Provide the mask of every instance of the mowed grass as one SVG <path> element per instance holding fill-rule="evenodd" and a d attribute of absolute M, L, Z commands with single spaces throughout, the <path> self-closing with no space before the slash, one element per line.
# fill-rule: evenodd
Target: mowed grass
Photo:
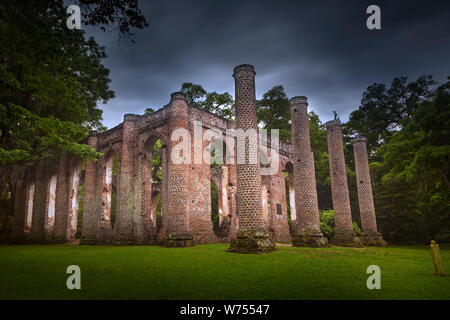
<path fill-rule="evenodd" d="M 430 249 L 426 246 L 351 249 L 336 247 L 317 249 L 312 248 L 278 247 L 276 252 L 265 255 L 248 255 L 227 253 L 228 244 L 210 244 L 187 248 L 167 248 L 156 246 L 134 246 L 130 247 L 54 245 L 40 246 L 0 246 L 0 299 L 236 299 L 450 299 L 450 277 L 434 277 Z M 81 269 L 81 290 L 68 290 L 66 286 L 66 268 L 70 265 L 78 265 Z M 370 265 L 378 265 L 381 269 L 381 290 L 368 290 L 366 286 L 366 268 Z M 445 271 L 450 274 L 450 247 L 440 248 Z"/>

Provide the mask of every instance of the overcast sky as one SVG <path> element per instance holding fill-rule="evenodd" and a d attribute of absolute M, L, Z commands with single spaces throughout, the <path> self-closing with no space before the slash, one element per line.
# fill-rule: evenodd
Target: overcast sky
<path fill-rule="evenodd" d="M 157 109 L 168 103 L 171 93 L 180 90 L 182 82 L 191 82 L 202 85 L 207 91 L 228 92 L 234 96 L 233 68 L 240 64 L 251 64 L 255 66 L 257 99 L 273 86 L 281 84 L 289 97 L 304 95 L 308 97 L 310 109 L 317 113 L 323 122 L 332 119 L 334 109 L 345 122 L 350 112 L 358 108 L 363 91 L 372 83 L 379 82 L 389 84 L 394 77 L 404 75 L 413 80 L 423 74 L 431 74 L 442 83 L 450 73 L 450 1 L 334 1 L 230 1 L 141 1 L 140 6 L 149 24 L 149 28 L 138 30 L 134 38 L 137 43 L 119 43 L 117 32 L 104 33 L 97 29 L 84 27 L 88 34 L 94 36 L 98 43 L 105 46 L 108 57 L 104 62 L 111 71 L 111 87 L 117 96 L 102 107 L 105 126 L 110 128 L 120 123 L 126 113 L 142 114 L 147 107 Z M 366 25 L 366 7 L 375 3 L 381 7 L 381 30 L 367 30 Z"/>

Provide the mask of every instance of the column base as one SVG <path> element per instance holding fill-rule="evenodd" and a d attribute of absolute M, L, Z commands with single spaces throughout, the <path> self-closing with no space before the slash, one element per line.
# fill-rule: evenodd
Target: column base
<path fill-rule="evenodd" d="M 350 247 L 362 247 L 363 245 L 361 239 L 352 231 L 348 232 L 345 232 L 335 233 L 334 237 L 330 240 L 331 244 L 339 246 Z"/>
<path fill-rule="evenodd" d="M 293 237 L 292 242 L 293 246 L 300 247 L 327 247 L 331 246 L 328 243 L 327 239 L 323 236 L 321 232 L 317 232 L 305 231 L 298 234 Z"/>
<path fill-rule="evenodd" d="M 239 253 L 262 254 L 269 253 L 275 250 L 275 242 L 273 238 L 265 231 L 238 231 L 236 238 L 231 240 L 229 249 L 226 251 L 230 252 Z"/>
<path fill-rule="evenodd" d="M 133 236 L 131 235 L 115 235 L 112 244 L 115 245 L 120 246 L 124 245 L 125 246 L 130 245 L 134 245 L 135 244 L 135 240 Z"/>
<path fill-rule="evenodd" d="M 95 237 L 82 236 L 79 243 L 81 245 L 94 245 L 96 244 L 96 240 Z"/>
<path fill-rule="evenodd" d="M 195 246 L 195 242 L 192 235 L 188 234 L 184 234 L 170 233 L 167 237 L 165 242 L 165 246 L 170 248 L 185 247 L 190 247 Z"/>
<path fill-rule="evenodd" d="M 366 246 L 376 246 L 383 247 L 387 246 L 387 242 L 383 239 L 382 235 L 377 231 L 364 231 L 361 236 L 362 243 Z"/>

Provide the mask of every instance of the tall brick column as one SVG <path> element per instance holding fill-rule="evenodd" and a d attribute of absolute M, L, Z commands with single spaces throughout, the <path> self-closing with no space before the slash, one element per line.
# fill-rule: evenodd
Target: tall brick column
<path fill-rule="evenodd" d="M 25 234 L 24 233 L 26 221 L 25 222 L 26 217 L 27 187 L 25 181 L 25 168 L 15 167 L 13 170 L 13 181 L 15 181 L 14 200 L 14 220 L 12 238 L 12 243 L 19 243 L 23 242 Z"/>
<path fill-rule="evenodd" d="M 69 199 L 68 194 L 69 190 L 68 183 L 68 156 L 67 152 L 61 152 L 59 160 L 58 170 L 57 177 L 56 194 L 55 213 L 55 222 L 53 232 L 53 240 L 56 242 L 66 242 L 66 234 L 67 220 L 69 212 Z"/>
<path fill-rule="evenodd" d="M 193 237 L 190 226 L 189 213 L 188 209 L 189 207 L 188 201 L 190 200 L 188 194 L 189 186 L 188 175 L 187 171 L 190 165 L 174 163 L 172 159 L 172 154 L 174 147 L 182 142 L 179 141 L 171 141 L 172 132 L 177 129 L 183 129 L 188 130 L 188 106 L 185 95 L 179 92 L 171 93 L 171 100 L 169 105 L 168 118 L 169 135 L 167 159 L 168 163 L 168 170 L 167 174 L 168 182 L 167 186 L 166 221 L 166 246 L 171 247 L 177 247 L 190 246 L 194 245 Z M 188 151 L 190 156 L 191 150 L 183 150 L 186 154 L 176 156 L 187 157 Z"/>
<path fill-rule="evenodd" d="M 136 209 L 134 195 L 134 163 L 136 154 L 135 151 L 135 123 L 138 119 L 139 116 L 132 114 L 125 114 L 122 129 L 122 144 L 120 162 L 120 166 L 118 176 L 118 207 L 115 225 L 114 226 L 114 244 L 119 245 L 124 245 L 133 244 L 135 240 L 134 231 L 134 225 L 133 220 Z"/>
<path fill-rule="evenodd" d="M 358 136 L 352 140 L 354 149 L 355 167 L 357 183 L 358 197 L 361 218 L 362 232 L 361 241 L 362 239 L 363 244 L 368 245 L 385 246 L 386 244 L 381 235 L 377 230 L 377 228 L 373 198 L 369 167 L 368 162 L 368 157 L 366 143 L 366 137 Z"/>
<path fill-rule="evenodd" d="M 273 251 L 275 248 L 275 243 L 267 229 L 263 214 L 261 192 L 261 180 L 258 141 L 258 133 L 254 136 L 249 138 L 248 144 L 246 143 L 245 149 L 246 161 L 242 164 L 237 163 L 237 211 L 239 219 L 239 229 L 236 238 L 231 240 L 229 251 L 241 253 L 264 253 Z M 235 110 L 236 122 L 236 129 L 241 129 L 245 131 L 252 129 L 257 131 L 256 101 L 255 92 L 255 74 L 254 67 L 250 65 L 240 65 L 235 67 L 233 76 L 235 80 L 235 94 L 236 106 Z M 256 154 L 250 154 L 252 149 L 250 147 L 252 144 L 256 144 Z M 256 163 L 251 163 L 250 159 L 256 159 Z"/>
<path fill-rule="evenodd" d="M 361 241 L 356 235 L 353 229 L 350 203 L 346 170 L 341 125 L 340 120 L 333 120 L 325 123 L 328 136 L 328 148 L 332 196 L 335 222 L 336 229 L 335 234 L 332 240 L 333 244 L 345 246 L 361 246 Z"/>
<path fill-rule="evenodd" d="M 307 108 L 308 106 L 307 97 L 294 97 L 290 99 L 292 132 L 293 168 L 295 195 L 295 201 L 297 221 L 296 232 L 293 237 L 293 246 L 305 246 L 320 247 L 327 246 L 327 240 L 323 236 L 320 229 L 320 223 L 318 206 L 316 185 L 313 153 L 311 149 L 310 142 L 309 121 Z"/>
<path fill-rule="evenodd" d="M 96 233 L 98 229 L 98 207 L 96 194 L 97 174 L 97 166 L 96 162 L 90 161 L 86 163 L 84 195 L 84 201 L 82 223 L 82 236 L 79 244 L 95 244 L 96 240 Z M 88 140 L 88 145 L 96 150 L 98 143 L 98 131 L 91 131 Z"/>
<path fill-rule="evenodd" d="M 36 165 L 35 172 L 35 188 L 33 200 L 32 221 L 32 225 L 31 229 L 30 236 L 31 241 L 37 243 L 41 243 L 46 241 L 46 233 L 45 226 L 47 217 L 47 202 L 48 178 L 46 174 L 46 168 L 45 164 L 41 162 Z"/>

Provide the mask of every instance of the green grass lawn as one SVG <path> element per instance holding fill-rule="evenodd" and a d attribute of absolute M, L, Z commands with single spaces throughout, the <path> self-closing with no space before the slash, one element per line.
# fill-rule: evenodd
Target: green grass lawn
<path fill-rule="evenodd" d="M 227 253 L 228 244 L 210 244 L 187 248 L 172 249 L 156 246 L 136 246 L 130 247 L 54 245 L 40 246 L 0 246 L 0 299 L 291 299 L 450 299 L 450 277 L 435 277 L 429 248 L 424 246 L 352 249 L 335 247 L 318 249 L 311 248 L 278 247 L 276 252 L 265 255 L 248 255 Z M 66 269 L 68 265 L 78 265 L 81 269 L 81 290 L 67 290 L 66 285 Z M 381 269 L 381 290 L 368 290 L 366 286 L 366 268 L 370 265 L 378 265 Z M 450 274 L 450 247 L 440 248 L 445 271 Z"/>

